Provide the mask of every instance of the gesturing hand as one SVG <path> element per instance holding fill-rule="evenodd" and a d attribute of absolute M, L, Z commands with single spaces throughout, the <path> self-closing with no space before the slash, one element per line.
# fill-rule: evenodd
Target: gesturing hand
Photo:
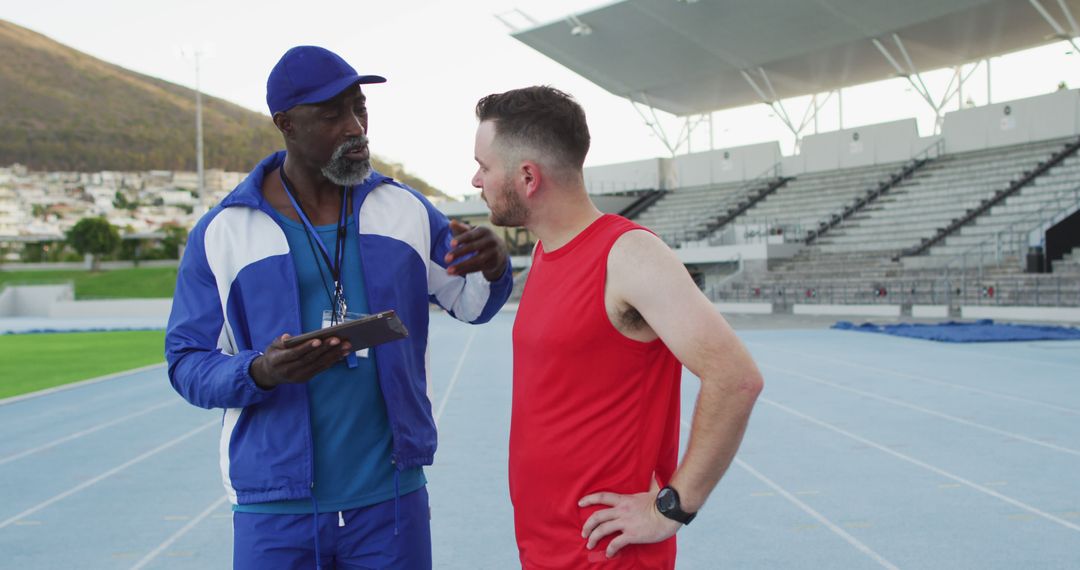
<path fill-rule="evenodd" d="M 682 523 L 663 517 L 655 507 L 656 490 L 630 495 L 624 495 L 608 492 L 594 493 L 583 498 L 578 502 L 579 507 L 602 504 L 613 508 L 599 510 L 592 514 L 583 526 L 582 537 L 588 539 L 587 548 L 591 550 L 603 537 L 616 532 L 621 533 L 610 542 L 606 551 L 606 557 L 611 558 L 627 544 L 654 543 L 662 541 L 675 535 Z"/>
<path fill-rule="evenodd" d="M 450 220 L 450 228 L 454 236 L 451 242 L 451 250 L 444 258 L 446 262 L 452 264 L 447 269 L 448 274 L 461 276 L 481 270 L 488 281 L 495 281 L 501 278 L 506 268 L 508 254 L 505 244 L 494 233 L 491 229 L 483 226 L 474 228 L 456 220 Z"/>
<path fill-rule="evenodd" d="M 351 344 L 334 337 L 325 340 L 315 339 L 292 348 L 286 348 L 283 341 L 291 335 L 283 334 L 272 342 L 261 356 L 257 357 L 250 366 L 250 373 L 256 384 L 262 388 L 269 389 L 281 384 L 306 382 L 319 373 L 329 368 L 351 351 Z"/>

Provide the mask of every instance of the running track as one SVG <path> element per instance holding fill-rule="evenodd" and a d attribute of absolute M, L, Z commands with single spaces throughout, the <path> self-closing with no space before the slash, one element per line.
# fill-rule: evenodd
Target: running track
<path fill-rule="evenodd" d="M 766 385 L 737 460 L 695 522 L 681 531 L 679 569 L 750 568 L 936 568 L 951 569 L 1080 568 L 1080 342 L 950 345 L 863 333 L 826 330 L 739 330 L 765 374 Z M 228 568 L 231 554 L 231 516 L 217 472 L 217 439 L 220 413 L 187 406 L 170 388 L 161 366 L 0 405 L 0 568 L 43 569 Z M 506 448 L 509 420 L 512 314 L 503 313 L 491 324 L 474 328 L 434 314 L 431 336 L 432 394 L 441 434 L 436 465 L 427 471 L 432 499 L 435 568 L 444 569 L 503 569 L 516 567 L 512 517 L 506 486 Z M 684 373 L 684 420 L 688 421 L 698 380 Z"/>

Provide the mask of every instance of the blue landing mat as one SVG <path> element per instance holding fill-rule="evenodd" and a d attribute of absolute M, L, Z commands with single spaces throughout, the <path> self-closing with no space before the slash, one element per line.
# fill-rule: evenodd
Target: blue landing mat
<path fill-rule="evenodd" d="M 999 324 L 987 319 L 968 323 L 955 322 L 951 321 L 937 324 L 899 324 L 879 325 L 871 323 L 856 325 L 847 321 L 840 321 L 833 325 L 833 329 L 880 333 L 919 339 L 958 343 L 969 342 L 993 342 L 1051 340 L 1080 340 L 1080 329 L 1072 327 L 1031 325 Z"/>

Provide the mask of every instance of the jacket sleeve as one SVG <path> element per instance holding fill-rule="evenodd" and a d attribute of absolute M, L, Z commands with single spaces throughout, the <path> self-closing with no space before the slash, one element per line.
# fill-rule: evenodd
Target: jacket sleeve
<path fill-rule="evenodd" d="M 176 288 L 165 337 L 166 357 L 170 381 L 175 390 L 190 403 L 203 408 L 233 408 L 246 406 L 264 400 L 271 392 L 258 387 L 249 374 L 250 363 L 261 354 L 254 350 L 237 351 L 226 329 L 222 298 L 228 291 L 220 292 L 207 262 L 202 238 L 205 226 L 201 223 L 191 234 L 179 267 Z"/>
<path fill-rule="evenodd" d="M 489 282 L 480 271 L 462 277 L 449 275 L 446 271 L 445 255 L 451 250 L 450 243 L 453 237 L 446 216 L 425 200 L 431 229 L 431 248 L 429 260 L 429 293 L 431 301 L 442 307 L 458 320 L 475 324 L 485 323 L 491 319 L 505 303 L 509 297 L 513 286 L 512 270 L 509 259 L 502 276 L 494 282 Z"/>

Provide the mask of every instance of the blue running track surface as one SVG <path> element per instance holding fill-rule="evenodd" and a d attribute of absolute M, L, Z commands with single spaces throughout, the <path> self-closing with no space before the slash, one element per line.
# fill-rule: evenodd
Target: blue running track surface
<path fill-rule="evenodd" d="M 679 569 L 817 569 L 932 568 L 953 569 L 1080 568 L 1080 341 L 947 344 L 829 329 L 739 331 L 763 370 L 767 382 L 738 457 L 695 522 L 679 532 Z M 161 367 L 0 405 L 0 568 L 67 569 L 227 569 L 231 559 L 231 515 L 218 474 L 218 436 L 221 413 L 193 408 L 173 392 Z M 433 313 L 431 338 L 432 400 L 440 431 L 440 449 L 429 471 L 435 569 L 500 570 L 518 566 L 505 473 L 510 412 L 513 313 L 502 313 L 489 325 L 473 327 Z M 684 445 L 699 380 L 684 371 Z"/>

